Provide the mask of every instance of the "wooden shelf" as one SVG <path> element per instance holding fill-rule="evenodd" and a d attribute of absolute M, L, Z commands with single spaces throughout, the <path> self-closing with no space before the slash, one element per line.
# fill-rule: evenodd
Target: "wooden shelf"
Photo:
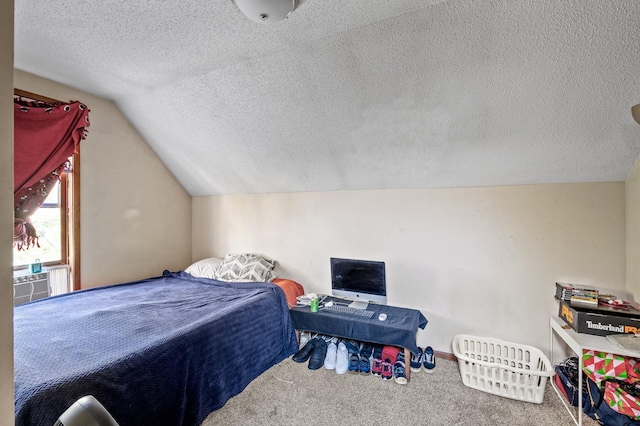
<path fill-rule="evenodd" d="M 579 361 L 578 382 L 578 394 L 582 396 L 582 385 L 583 367 L 582 356 L 583 350 L 592 350 L 610 353 L 636 358 L 640 358 L 640 352 L 623 348 L 610 342 L 605 337 L 581 333 L 578 333 L 574 330 L 559 317 L 550 317 L 550 334 L 549 359 L 554 366 L 555 364 L 553 357 L 553 344 L 556 336 L 562 340 L 577 356 Z M 569 412 L 576 425 L 581 426 L 584 413 L 582 405 L 582 397 L 578 398 L 579 403 L 578 407 L 572 407 L 560 393 L 552 379 L 551 383 L 558 396 Z"/>

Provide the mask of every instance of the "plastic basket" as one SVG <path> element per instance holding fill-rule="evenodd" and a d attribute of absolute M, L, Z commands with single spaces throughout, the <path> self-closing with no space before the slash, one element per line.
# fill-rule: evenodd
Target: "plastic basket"
<path fill-rule="evenodd" d="M 493 338 L 488 338 L 465 335 L 456 335 L 453 340 L 453 353 L 457 358 L 463 383 L 468 387 L 504 397 L 535 403 L 542 403 L 547 379 L 554 375 L 554 369 L 547 357 L 537 348 L 525 345 L 512 343 Z"/>

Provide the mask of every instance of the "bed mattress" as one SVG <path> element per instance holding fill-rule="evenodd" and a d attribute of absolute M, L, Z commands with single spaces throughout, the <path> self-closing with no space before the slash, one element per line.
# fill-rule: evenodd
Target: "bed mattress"
<path fill-rule="evenodd" d="M 81 291 L 31 302 L 14 308 L 15 370 L 15 425 L 52 425 L 61 413 L 83 395 L 94 395 L 121 425 L 199 425 L 211 411 L 221 407 L 231 397 L 240 393 L 255 377 L 298 350 L 284 292 L 278 286 L 268 283 L 229 283 L 194 277 L 183 272 L 166 272 L 161 277 Z"/>

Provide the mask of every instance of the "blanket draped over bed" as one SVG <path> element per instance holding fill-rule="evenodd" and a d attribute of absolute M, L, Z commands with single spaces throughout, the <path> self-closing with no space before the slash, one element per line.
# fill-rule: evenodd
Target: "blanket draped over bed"
<path fill-rule="evenodd" d="M 298 350 L 284 292 L 277 286 L 267 283 L 228 283 L 194 277 L 183 272 L 171 273 L 166 271 L 163 276 L 134 282 L 86 290 L 40 300 L 14 307 L 15 348 L 15 425 L 53 425 L 57 418 L 80 397 L 91 394 L 97 398 L 121 425 L 199 425 L 210 412 L 223 406 L 229 398 L 239 393 L 256 377 Z"/>

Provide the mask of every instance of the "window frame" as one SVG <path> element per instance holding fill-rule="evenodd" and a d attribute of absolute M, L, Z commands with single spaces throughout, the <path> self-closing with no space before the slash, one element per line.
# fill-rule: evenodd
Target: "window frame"
<path fill-rule="evenodd" d="M 72 290 L 77 290 L 81 289 L 80 280 L 80 146 L 78 145 L 75 153 L 70 159 L 71 168 L 61 174 L 60 185 L 60 202 L 61 256 L 60 261 L 44 262 L 44 266 L 64 265 L 68 264 L 71 270 Z M 62 103 L 63 101 L 14 88 L 14 95 L 48 103 Z M 27 269 L 29 265 L 20 265 L 12 268 L 15 271 Z"/>

